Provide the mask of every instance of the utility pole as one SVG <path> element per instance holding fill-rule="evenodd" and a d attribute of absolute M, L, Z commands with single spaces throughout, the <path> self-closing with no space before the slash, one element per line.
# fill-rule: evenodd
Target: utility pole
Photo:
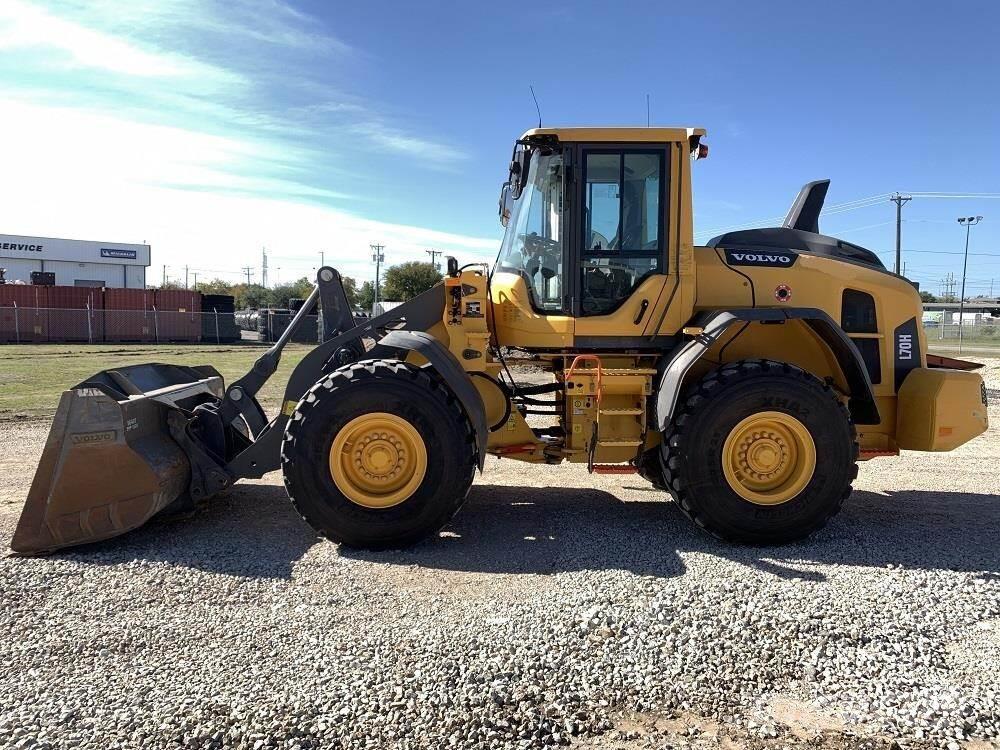
<path fill-rule="evenodd" d="M 266 246 L 262 250 L 262 286 L 266 289 L 268 280 L 267 277 L 267 261 Z"/>
<path fill-rule="evenodd" d="M 167 267 L 166 265 L 163 265 L 162 269 L 162 282 L 161 286 L 165 288 L 167 280 L 167 275 L 166 271 Z"/>
<path fill-rule="evenodd" d="M 431 256 L 431 264 L 436 270 L 440 270 L 440 264 L 436 260 L 437 257 L 443 254 L 443 251 L 429 249 L 424 251 Z"/>
<path fill-rule="evenodd" d="M 962 346 L 964 335 L 964 305 L 969 239 L 971 227 L 982 221 L 983 216 L 976 216 L 974 217 L 959 217 L 957 220 L 960 224 L 966 227 L 966 236 L 960 299 L 959 304 L 959 355 L 962 355 Z"/>
<path fill-rule="evenodd" d="M 903 195 L 897 192 L 890 197 L 890 200 L 896 204 L 896 246 L 894 271 L 898 276 L 901 271 L 901 206 L 913 198 L 908 195 Z"/>
<path fill-rule="evenodd" d="M 370 247 L 372 251 L 372 262 L 375 263 L 376 269 L 374 292 L 374 301 L 372 314 L 375 314 L 374 306 L 378 304 L 379 300 L 380 268 L 385 258 L 383 251 L 385 246 L 378 244 L 371 244 Z"/>
<path fill-rule="evenodd" d="M 198 283 L 197 278 L 198 274 L 196 271 L 192 273 L 194 278 L 194 283 L 193 287 L 195 291 L 197 291 Z"/>
<path fill-rule="evenodd" d="M 185 264 L 185 289 L 189 289 L 189 266 Z"/>
<path fill-rule="evenodd" d="M 325 255 L 324 251 L 319 251 L 320 256 L 321 260 L 320 266 L 323 267 L 325 264 Z"/>
<path fill-rule="evenodd" d="M 246 273 L 247 281 L 246 280 L 247 286 L 251 286 L 251 273 L 254 267 L 242 267 L 242 271 Z"/>
<path fill-rule="evenodd" d="M 943 301 L 948 302 L 953 302 L 954 290 L 955 282 L 953 272 L 949 272 L 941 282 L 942 286 L 942 293 Z"/>

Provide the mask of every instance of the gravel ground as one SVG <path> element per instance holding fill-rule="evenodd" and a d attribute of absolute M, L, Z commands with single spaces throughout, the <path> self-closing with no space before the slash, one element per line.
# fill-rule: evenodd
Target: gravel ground
<path fill-rule="evenodd" d="M 188 521 L 161 522 L 109 543 L 43 559 L 0 559 L 0 746 L 105 748 L 526 747 L 566 743 L 586 748 L 860 746 L 1000 747 L 1000 443 L 994 431 L 949 455 L 910 454 L 863 464 L 855 493 L 837 520 L 808 542 L 780 548 L 739 548 L 718 543 L 692 528 L 671 503 L 636 477 L 590 477 L 579 467 L 536 468 L 491 458 L 463 511 L 439 538 L 402 553 L 359 553 L 317 540 L 288 504 L 278 478 L 242 485 Z M 31 420 L 1 423 L 0 544 L 8 542 L 48 426 Z M 1000 424 L 1000 359 L 987 369 L 993 423 Z"/>

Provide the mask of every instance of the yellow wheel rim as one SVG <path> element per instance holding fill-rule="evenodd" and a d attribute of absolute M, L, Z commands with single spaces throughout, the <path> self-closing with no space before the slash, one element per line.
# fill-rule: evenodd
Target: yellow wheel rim
<path fill-rule="evenodd" d="M 816 450 L 814 441 L 808 429 L 796 418 L 782 412 L 769 411 L 757 413 L 742 420 L 732 429 L 723 446 L 722 461 L 725 478 L 732 489 L 743 499 L 758 505 L 777 505 L 787 502 L 801 493 L 813 476 L 816 466 Z"/>
<path fill-rule="evenodd" d="M 423 439 L 413 425 L 399 416 L 383 412 L 374 412 L 354 418 L 339 431 L 332 444 L 329 456 L 330 471 L 337 488 L 352 502 L 363 507 L 377 509 L 387 508 L 400 504 L 411 496 L 423 481 L 427 467 L 427 453 Z"/>

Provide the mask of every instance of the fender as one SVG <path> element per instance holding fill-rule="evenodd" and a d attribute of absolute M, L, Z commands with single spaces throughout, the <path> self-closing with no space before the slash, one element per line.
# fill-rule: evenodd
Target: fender
<path fill-rule="evenodd" d="M 429 364 L 445 382 L 458 399 L 473 426 L 476 439 L 479 470 L 483 470 L 485 460 L 488 432 L 484 405 L 478 391 L 456 357 L 434 337 L 421 331 L 401 330 L 392 330 L 380 339 L 375 347 L 366 354 L 366 358 L 380 358 L 384 356 L 394 356 L 400 359 L 405 357 L 398 357 L 400 350 L 413 351 L 428 360 Z"/>
<path fill-rule="evenodd" d="M 692 325 L 702 327 L 702 332 L 670 354 L 661 376 L 657 393 L 655 419 L 659 430 L 666 431 L 673 416 L 685 376 L 694 364 L 725 332 L 733 323 L 796 320 L 802 320 L 813 329 L 834 354 L 843 371 L 850 389 L 849 410 L 855 424 L 879 424 L 880 417 L 868 373 L 860 354 L 847 335 L 825 311 L 815 308 L 740 308 L 702 313 L 692 320 Z"/>

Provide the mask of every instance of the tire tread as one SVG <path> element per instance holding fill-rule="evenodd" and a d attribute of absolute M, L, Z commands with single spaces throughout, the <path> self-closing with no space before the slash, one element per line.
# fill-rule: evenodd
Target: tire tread
<path fill-rule="evenodd" d="M 692 386 L 683 399 L 680 412 L 672 422 L 670 429 L 664 436 L 660 456 L 663 483 L 682 513 L 691 521 L 715 537 L 728 542 L 755 543 L 753 538 L 725 531 L 713 523 L 710 517 L 700 512 L 685 488 L 681 452 L 685 443 L 686 430 L 696 414 L 713 400 L 722 387 L 742 379 L 765 374 L 795 378 L 811 387 L 820 389 L 835 403 L 843 418 L 849 424 L 852 447 L 852 464 L 851 479 L 841 493 L 839 499 L 818 522 L 807 528 L 803 528 L 798 536 L 788 541 L 804 538 L 827 524 L 841 509 L 853 490 L 852 482 L 857 478 L 859 449 L 856 430 L 847 408 L 828 384 L 800 367 L 788 363 L 765 359 L 748 359 L 726 364 L 710 372 L 700 381 Z"/>
<path fill-rule="evenodd" d="M 293 506 L 302 518 L 323 537 L 334 542 L 345 541 L 332 535 L 328 529 L 308 512 L 306 505 L 297 498 L 286 469 L 295 462 L 300 452 L 297 448 L 301 430 L 320 402 L 329 398 L 336 398 L 335 391 L 349 384 L 371 381 L 372 385 L 381 380 L 404 378 L 415 382 L 430 393 L 431 397 L 444 402 L 455 417 L 454 423 L 462 429 L 467 454 L 461 464 L 469 467 L 465 490 L 452 506 L 441 526 L 449 522 L 468 498 L 477 465 L 477 453 L 473 428 L 460 403 L 441 377 L 430 368 L 420 368 L 398 360 L 388 359 L 369 359 L 342 366 L 317 381 L 300 399 L 287 425 L 281 448 L 281 464 L 285 488 Z"/>

